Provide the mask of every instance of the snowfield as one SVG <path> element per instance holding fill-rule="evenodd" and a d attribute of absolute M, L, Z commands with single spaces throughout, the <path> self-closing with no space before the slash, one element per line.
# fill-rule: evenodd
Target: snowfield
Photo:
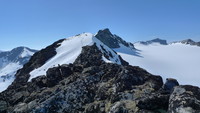
<path fill-rule="evenodd" d="M 15 78 L 14 75 L 15 75 L 17 70 L 21 68 L 23 68 L 21 67 L 23 66 L 18 63 L 11 63 L 7 64 L 4 68 L 0 69 L 0 76 L 1 74 L 0 79 L 0 92 L 5 91 L 3 90 L 7 89 L 8 86 L 13 82 Z"/>
<path fill-rule="evenodd" d="M 57 48 L 56 49 L 57 54 L 52 58 L 47 61 L 44 65 L 36 69 L 29 73 L 31 75 L 28 81 L 30 81 L 34 78 L 38 76 L 45 75 L 46 75 L 46 71 L 50 68 L 55 67 L 59 65 L 73 63 L 76 59 L 81 53 L 83 45 L 84 46 L 88 46 L 86 45 L 92 46 L 95 42 L 97 46 L 101 51 L 102 52 L 104 52 L 105 51 L 101 48 L 103 47 L 107 52 L 111 52 L 114 57 L 112 58 L 107 59 L 104 57 L 101 58 L 106 62 L 110 63 L 114 63 L 121 64 L 119 57 L 114 51 L 105 45 L 95 37 L 94 36 L 93 34 L 89 33 L 84 33 L 73 37 L 67 38 L 63 41 L 59 47 Z"/>
<path fill-rule="evenodd" d="M 32 56 L 32 55 L 35 53 L 30 51 L 26 48 L 24 48 L 24 49 L 20 56 L 21 58 L 28 57 Z"/>
<path fill-rule="evenodd" d="M 154 43 L 150 45 L 144 45 L 136 43 L 137 44 L 134 44 L 136 49 L 139 49 L 136 51 L 137 55 L 133 55 L 132 56 L 133 52 L 130 52 L 130 53 L 126 51 L 124 52 L 119 49 L 116 49 L 117 53 L 122 56 L 122 58 L 130 63 L 130 65 L 137 66 L 139 66 L 145 69 L 149 72 L 153 74 L 160 75 L 162 75 L 164 82 L 166 78 L 174 78 L 178 80 L 180 84 L 186 85 L 187 84 L 195 85 L 196 86 L 200 86 L 200 81 L 199 83 L 200 77 L 200 67 L 199 69 L 200 61 L 200 47 L 196 46 L 187 45 L 179 43 L 177 43 L 166 45 L 161 45 L 157 43 Z"/>

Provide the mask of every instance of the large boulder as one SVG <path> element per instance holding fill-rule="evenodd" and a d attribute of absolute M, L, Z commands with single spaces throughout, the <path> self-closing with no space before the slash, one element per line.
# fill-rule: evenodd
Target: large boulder
<path fill-rule="evenodd" d="M 140 99 L 137 105 L 140 109 L 141 110 L 148 110 L 154 112 L 165 111 L 166 113 L 168 109 L 169 99 L 169 94 L 162 94 L 162 92 L 157 92 L 152 94 L 145 96 L 147 97 L 142 97 L 144 98 Z"/>
<path fill-rule="evenodd" d="M 165 83 L 163 87 L 165 91 L 171 92 L 175 86 L 178 86 L 179 84 L 177 80 L 172 78 L 167 78 Z"/>

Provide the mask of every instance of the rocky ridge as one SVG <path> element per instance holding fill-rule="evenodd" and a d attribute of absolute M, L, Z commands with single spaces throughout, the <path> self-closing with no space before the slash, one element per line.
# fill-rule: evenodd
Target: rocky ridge
<path fill-rule="evenodd" d="M 153 75 L 141 68 L 128 65 L 121 65 L 104 62 L 101 57 L 102 55 L 101 51 L 95 45 L 83 47 L 82 52 L 73 64 L 63 65 L 57 67 L 51 68 L 47 71 L 46 75 L 35 78 L 30 82 L 22 82 L 27 80 L 27 78 L 20 78 L 25 79 L 19 82 L 15 81 L 8 89 L 0 94 L 0 112 L 18 112 L 25 113 L 29 112 L 36 113 L 53 113 L 58 112 L 63 113 L 76 113 L 80 112 L 87 113 L 95 113 L 93 112 L 102 113 L 133 113 L 131 112 L 140 113 L 157 113 L 183 111 L 183 110 L 188 111 L 198 112 L 199 108 L 199 102 L 200 98 L 198 95 L 200 89 L 193 86 L 178 86 L 177 81 L 169 78 L 167 82 L 163 85 L 162 77 Z M 35 58 L 37 57 L 47 49 L 45 49 L 35 54 L 28 64 Z M 55 44 L 46 48 L 55 47 L 56 43 Z"/>

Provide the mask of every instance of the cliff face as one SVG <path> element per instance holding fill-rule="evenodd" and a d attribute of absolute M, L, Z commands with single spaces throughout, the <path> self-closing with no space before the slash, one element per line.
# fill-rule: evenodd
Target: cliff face
<path fill-rule="evenodd" d="M 120 37 L 114 34 L 112 34 L 108 28 L 105 29 L 97 31 L 99 32 L 94 36 L 102 42 L 109 47 L 113 49 L 120 48 L 120 44 L 121 45 L 128 47 L 132 49 L 135 49 L 133 44 L 128 42 L 127 42 Z"/>
<path fill-rule="evenodd" d="M 131 112 L 140 113 L 152 113 L 179 112 L 183 111 L 190 112 L 199 112 L 200 104 L 200 95 L 199 97 L 200 90 L 198 87 L 190 86 L 177 86 L 179 85 L 175 79 L 168 79 L 164 85 L 161 77 L 153 75 L 141 68 L 128 65 L 120 65 L 112 63 L 107 63 L 102 60 L 102 53 L 95 44 L 93 46 L 84 46 L 81 53 L 73 64 L 65 65 L 59 65 L 58 67 L 50 68 L 45 75 L 33 78 L 31 82 L 27 82 L 27 76 L 23 77 L 23 72 L 26 66 L 18 72 L 21 80 L 18 83 L 17 79 L 6 91 L 0 93 L 0 112 L 4 112 L 39 113 L 76 113 L 80 112 L 87 113 L 133 113 Z M 27 65 L 33 66 L 31 63 L 33 59 L 38 57 L 34 55 L 31 60 Z M 34 64 L 34 66 L 40 65 L 41 64 Z M 22 83 L 24 85 L 18 85 Z"/>

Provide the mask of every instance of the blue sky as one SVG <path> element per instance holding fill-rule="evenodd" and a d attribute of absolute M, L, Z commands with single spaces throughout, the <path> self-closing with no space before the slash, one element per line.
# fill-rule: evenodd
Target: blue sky
<path fill-rule="evenodd" d="M 155 38 L 160 38 L 168 40 L 168 42 L 190 38 L 196 41 L 200 41 L 200 0 L 0 0 L 0 50 L 8 50 L 18 46 L 26 46 L 38 49 L 45 47 L 55 41 L 84 32 L 96 33 L 99 29 L 108 28 L 110 29 L 112 33 L 116 34 L 128 41 L 133 42 L 144 40 L 149 40 Z"/>

